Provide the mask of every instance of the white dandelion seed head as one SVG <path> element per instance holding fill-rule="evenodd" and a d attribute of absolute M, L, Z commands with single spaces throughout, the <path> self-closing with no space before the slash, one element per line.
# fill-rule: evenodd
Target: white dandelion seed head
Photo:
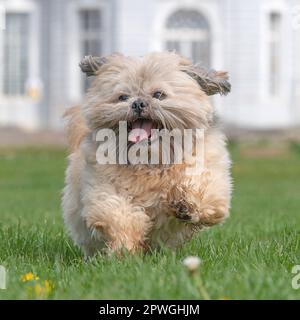
<path fill-rule="evenodd" d="M 186 257 L 183 261 L 183 265 L 190 271 L 196 271 L 199 267 L 201 263 L 201 259 L 199 257 L 193 256 L 188 256 L 190 257 Z"/>

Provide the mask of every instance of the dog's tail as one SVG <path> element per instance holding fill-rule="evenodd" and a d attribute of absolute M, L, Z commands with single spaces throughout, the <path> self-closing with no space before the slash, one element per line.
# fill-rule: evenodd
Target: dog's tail
<path fill-rule="evenodd" d="M 68 109 L 66 111 L 63 116 L 63 117 L 66 121 L 65 128 L 67 136 L 68 143 L 71 151 L 72 152 L 79 148 L 80 144 L 83 139 L 88 133 L 89 131 L 84 120 L 81 109 L 79 106 L 75 106 Z"/>

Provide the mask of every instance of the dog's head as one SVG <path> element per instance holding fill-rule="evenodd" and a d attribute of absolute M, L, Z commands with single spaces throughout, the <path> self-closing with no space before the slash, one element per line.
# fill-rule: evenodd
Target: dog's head
<path fill-rule="evenodd" d="M 174 53 L 152 53 L 143 57 L 134 58 L 116 54 L 108 57 L 85 57 L 80 64 L 81 69 L 88 76 L 95 76 L 95 79 L 87 95 L 83 108 L 88 126 L 91 130 L 106 128 L 114 129 L 118 127 L 119 121 L 127 121 L 129 129 L 143 128 L 149 137 L 152 129 L 165 128 L 171 130 L 176 128 L 181 129 L 206 128 L 210 125 L 213 115 L 213 109 L 209 101 L 208 96 L 216 94 L 226 95 L 230 90 L 230 85 L 226 72 L 219 72 L 194 65 L 188 60 Z M 133 142 L 136 137 L 131 137 Z"/>

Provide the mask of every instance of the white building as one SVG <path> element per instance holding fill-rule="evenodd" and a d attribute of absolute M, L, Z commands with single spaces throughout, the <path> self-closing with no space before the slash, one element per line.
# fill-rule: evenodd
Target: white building
<path fill-rule="evenodd" d="M 140 55 L 152 51 L 174 49 L 191 58 L 196 62 L 201 62 L 216 69 L 229 70 L 233 89 L 231 94 L 225 98 L 215 98 L 215 103 L 225 124 L 248 128 L 265 129 L 286 128 L 300 125 L 300 0 L 99 0 L 0 0 L 0 28 L 6 27 L 0 33 L 0 126 L 19 126 L 32 129 L 44 127 L 57 128 L 61 127 L 61 115 L 66 107 L 80 103 L 88 83 L 80 73 L 78 63 L 85 54 L 106 55 L 112 52 L 120 52 L 130 55 Z"/>

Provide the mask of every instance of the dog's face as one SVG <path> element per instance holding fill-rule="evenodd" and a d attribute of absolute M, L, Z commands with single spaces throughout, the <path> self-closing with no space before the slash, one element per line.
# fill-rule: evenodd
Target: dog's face
<path fill-rule="evenodd" d="M 227 94 L 230 90 L 227 74 L 223 72 L 208 71 L 201 67 L 195 66 L 189 61 L 174 53 L 153 53 L 140 58 L 127 57 L 120 55 L 113 55 L 106 58 L 85 57 L 80 64 L 81 69 L 89 76 L 95 76 L 95 79 L 87 95 L 83 108 L 88 127 L 92 130 L 105 128 L 116 129 L 120 121 L 127 121 L 129 130 L 134 129 L 144 129 L 145 137 L 129 136 L 129 140 L 135 142 L 150 137 L 151 129 L 182 129 L 205 128 L 209 127 L 213 116 L 213 110 L 207 96 L 218 93 Z"/>

